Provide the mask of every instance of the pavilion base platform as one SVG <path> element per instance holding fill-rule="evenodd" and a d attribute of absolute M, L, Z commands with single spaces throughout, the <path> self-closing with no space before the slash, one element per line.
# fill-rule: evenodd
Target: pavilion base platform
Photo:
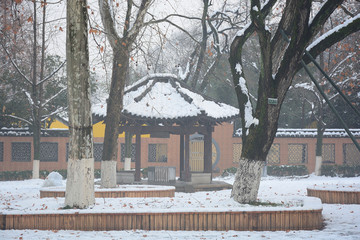
<path fill-rule="evenodd" d="M 207 184 L 201 183 L 188 182 L 177 180 L 175 182 L 167 183 L 163 182 L 151 183 L 153 185 L 175 186 L 175 191 L 177 192 L 181 192 L 190 193 L 200 191 L 217 191 L 221 190 L 232 189 L 232 185 L 222 181 L 211 181 L 211 183 L 205 183 Z M 150 185 L 148 181 L 144 180 L 140 181 L 142 182 L 136 182 L 139 184 L 148 184 Z"/>

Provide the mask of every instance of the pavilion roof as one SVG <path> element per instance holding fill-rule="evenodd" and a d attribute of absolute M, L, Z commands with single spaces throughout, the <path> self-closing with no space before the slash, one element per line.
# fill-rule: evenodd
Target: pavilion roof
<path fill-rule="evenodd" d="M 239 113 L 238 109 L 227 104 L 216 101 L 191 89 L 181 81 L 177 79 L 175 75 L 167 74 L 157 74 L 147 76 L 126 88 L 124 93 L 123 108 L 123 117 L 130 119 L 152 120 L 158 122 L 164 121 L 176 123 L 176 122 L 190 119 L 199 121 L 203 120 L 216 122 L 220 122 L 235 118 Z M 105 117 L 106 113 L 106 105 L 102 104 L 93 105 L 93 113 L 101 117 Z"/>

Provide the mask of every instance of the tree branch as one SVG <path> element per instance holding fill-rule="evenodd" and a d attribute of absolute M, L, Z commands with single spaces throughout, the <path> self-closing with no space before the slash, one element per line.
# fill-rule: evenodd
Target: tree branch
<path fill-rule="evenodd" d="M 36 85 L 37 86 L 43 83 L 48 80 L 53 76 L 65 65 L 66 61 L 66 59 L 60 66 L 49 75 L 43 79 L 39 81 Z"/>
<path fill-rule="evenodd" d="M 308 42 L 316 36 L 324 25 L 327 20 L 334 11 L 343 1 L 344 0 L 330 0 L 332 1 L 327 1 L 322 7 L 316 15 L 312 21 L 309 26 L 309 29 Z"/>
<path fill-rule="evenodd" d="M 62 89 L 56 94 L 52 96 L 48 99 L 45 101 L 44 102 L 41 106 L 42 107 L 44 107 L 46 105 L 58 96 L 63 92 L 67 90 L 67 88 L 64 88 Z"/>
<path fill-rule="evenodd" d="M 113 49 L 115 49 L 117 44 L 121 42 L 121 39 L 116 31 L 115 26 L 114 20 L 111 14 L 110 10 L 109 1 L 111 0 L 99 0 L 99 8 L 102 21 L 103 25 L 107 35 L 109 42 Z"/>
<path fill-rule="evenodd" d="M 342 24 L 325 33 L 325 34 L 321 36 L 311 44 L 307 47 L 307 51 L 315 58 L 322 52 L 333 45 L 334 44 L 340 41 L 351 34 L 360 30 L 360 14 L 359 14 L 354 17 L 346 21 Z M 303 59 L 305 63 L 309 63 L 310 59 L 305 55 L 304 55 Z M 300 64 L 299 66 L 299 70 L 301 68 Z"/>
<path fill-rule="evenodd" d="M 12 115 L 4 114 L 6 115 L 2 115 L 8 117 L 9 117 L 20 120 L 21 121 L 28 123 L 30 125 L 31 125 L 33 124 L 29 121 L 23 118 Z"/>
<path fill-rule="evenodd" d="M 23 79 L 31 85 L 33 84 L 31 80 L 28 78 L 26 76 L 19 68 L 16 63 L 15 63 L 11 57 L 10 53 L 9 53 L 1 41 L 1 45 L 4 50 L 6 53 L 12 64 L 17 72 L 21 75 Z"/>

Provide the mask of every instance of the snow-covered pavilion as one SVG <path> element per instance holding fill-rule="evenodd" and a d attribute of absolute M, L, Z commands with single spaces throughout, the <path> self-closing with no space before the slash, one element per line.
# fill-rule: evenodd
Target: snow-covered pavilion
<path fill-rule="evenodd" d="M 238 109 L 229 105 L 214 100 L 191 89 L 174 75 L 166 74 L 148 75 L 126 88 L 124 93 L 123 108 L 120 125 L 120 130 L 119 134 L 123 132 L 129 132 L 136 135 L 135 172 L 135 180 L 140 181 L 141 157 L 141 134 L 149 134 L 153 136 L 165 136 L 171 134 L 180 135 L 180 178 L 185 181 L 191 180 L 189 160 L 190 156 L 189 143 L 189 135 L 196 133 L 204 135 L 204 173 L 212 173 L 212 134 L 215 125 L 228 121 L 237 117 L 239 113 Z M 106 106 L 97 105 L 92 107 L 95 116 L 106 120 Z"/>

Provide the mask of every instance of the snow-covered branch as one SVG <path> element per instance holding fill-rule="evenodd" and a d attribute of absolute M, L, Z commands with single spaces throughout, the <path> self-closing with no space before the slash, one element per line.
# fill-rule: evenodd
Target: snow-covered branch
<path fill-rule="evenodd" d="M 43 83 L 48 80 L 53 76 L 65 65 L 66 61 L 66 59 L 60 66 L 46 77 L 45 78 L 41 80 L 36 84 L 37 86 Z"/>
<path fill-rule="evenodd" d="M 40 106 L 43 107 L 46 105 L 58 96 L 63 92 L 66 91 L 67 88 L 63 88 L 56 94 L 55 94 L 48 99 L 44 101 L 42 105 Z"/>
<path fill-rule="evenodd" d="M 5 114 L 4 116 L 13 118 L 27 123 L 30 125 L 31 125 L 33 124 L 29 121 L 23 118 L 13 115 L 11 115 Z"/>
<path fill-rule="evenodd" d="M 41 122 L 42 121 L 44 121 L 50 117 L 58 114 L 62 112 L 63 112 L 69 108 L 67 107 L 63 107 L 59 108 L 52 112 L 48 114 L 42 116 Z"/>
<path fill-rule="evenodd" d="M 360 13 L 354 17 L 349 19 L 342 24 L 341 24 L 322 35 L 311 43 L 306 49 L 315 59 L 321 52 L 330 47 L 334 44 L 340 41 L 352 33 L 360 30 Z M 305 64 L 306 63 L 310 62 L 310 60 L 307 56 L 303 56 Z"/>
<path fill-rule="evenodd" d="M 23 89 L 24 90 L 22 90 L 27 98 L 28 101 L 31 106 L 35 106 L 35 105 L 30 93 Z"/>

